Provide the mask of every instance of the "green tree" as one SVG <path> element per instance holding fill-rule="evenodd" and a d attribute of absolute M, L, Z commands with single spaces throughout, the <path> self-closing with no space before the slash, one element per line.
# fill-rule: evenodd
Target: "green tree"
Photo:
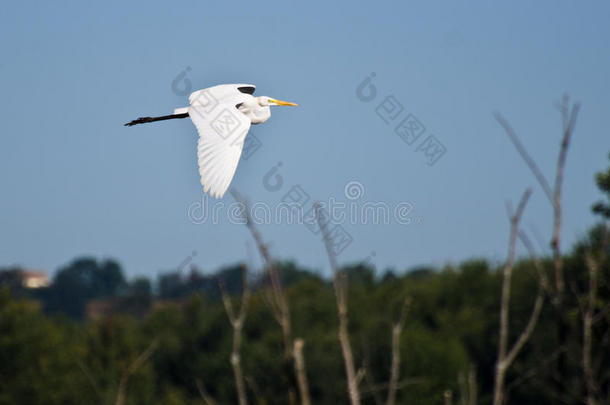
<path fill-rule="evenodd" d="M 81 258 L 74 261 L 69 265 L 59 270 L 54 279 L 52 286 L 45 296 L 46 311 L 51 312 L 61 312 L 78 320 L 84 316 L 86 302 L 91 299 L 117 296 L 126 283 L 122 270 L 119 264 L 112 260 L 107 260 L 100 263 L 93 258 Z"/>
<path fill-rule="evenodd" d="M 592 208 L 593 212 L 600 215 L 607 220 L 610 219 L 610 167 L 604 172 L 600 172 L 596 174 L 596 183 L 599 189 L 606 197 L 606 201 L 600 201 L 594 204 Z M 610 153 L 609 158 L 610 160 Z"/>

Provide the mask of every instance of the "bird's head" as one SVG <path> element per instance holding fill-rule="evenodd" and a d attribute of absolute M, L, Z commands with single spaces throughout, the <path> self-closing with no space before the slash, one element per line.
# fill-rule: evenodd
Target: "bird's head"
<path fill-rule="evenodd" d="M 275 99 L 265 96 L 261 96 L 256 98 L 258 102 L 258 103 L 261 107 L 272 106 L 298 106 L 298 104 L 290 102 Z"/>

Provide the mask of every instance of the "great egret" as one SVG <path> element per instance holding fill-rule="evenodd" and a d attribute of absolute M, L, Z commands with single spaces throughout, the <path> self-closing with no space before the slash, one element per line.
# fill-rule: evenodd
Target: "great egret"
<path fill-rule="evenodd" d="M 270 106 L 297 106 L 297 104 L 271 98 L 266 96 L 254 97 L 255 86 L 250 84 L 225 84 L 211 87 L 193 92 L 189 97 L 189 107 L 175 109 L 173 114 L 159 117 L 141 117 L 124 125 L 127 126 L 164 120 L 190 117 L 199 132 L 198 151 L 198 162 L 201 181 L 204 191 L 217 198 L 222 197 L 228 188 L 235 173 L 242 152 L 243 144 L 251 124 L 261 124 L 268 120 L 271 115 Z"/>

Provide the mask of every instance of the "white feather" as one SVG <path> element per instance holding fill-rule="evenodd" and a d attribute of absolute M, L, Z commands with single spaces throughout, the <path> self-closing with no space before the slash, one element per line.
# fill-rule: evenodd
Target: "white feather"
<path fill-rule="evenodd" d="M 187 111 L 199 133 L 198 148 L 198 161 L 201 180 L 204 191 L 217 198 L 224 196 L 234 175 L 242 152 L 244 140 L 249 130 L 251 123 L 250 119 L 236 108 L 237 104 L 251 100 L 253 96 L 239 92 L 238 87 L 255 87 L 247 84 L 235 84 L 233 85 L 220 85 L 194 92 L 189 96 L 190 107 L 183 109 L 176 109 L 174 113 L 183 113 Z"/>

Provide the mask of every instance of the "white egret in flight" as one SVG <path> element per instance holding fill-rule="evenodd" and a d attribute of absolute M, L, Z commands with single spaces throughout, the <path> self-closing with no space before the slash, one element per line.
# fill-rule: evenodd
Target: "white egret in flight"
<path fill-rule="evenodd" d="M 255 86 L 250 84 L 224 84 L 193 92 L 189 97 L 189 107 L 175 109 L 173 114 L 159 117 L 141 117 L 126 124 L 126 126 L 165 120 L 190 117 L 199 132 L 198 151 L 198 160 L 199 170 L 204 191 L 217 198 L 222 197 L 228 188 L 235 173 L 242 151 L 245 139 L 251 124 L 261 124 L 268 120 L 271 115 L 270 106 L 297 106 L 297 104 L 271 98 L 266 96 L 254 97 Z"/>

